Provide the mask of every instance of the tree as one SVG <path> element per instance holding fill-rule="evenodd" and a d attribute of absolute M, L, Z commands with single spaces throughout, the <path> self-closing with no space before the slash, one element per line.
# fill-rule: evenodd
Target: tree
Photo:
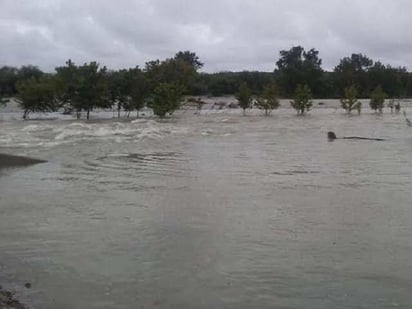
<path fill-rule="evenodd" d="M 384 102 L 387 97 L 387 94 L 383 91 L 381 86 L 380 85 L 376 87 L 371 94 L 371 98 L 369 103 L 372 110 L 373 109 L 376 113 L 378 110 L 381 114 L 384 106 Z"/>
<path fill-rule="evenodd" d="M 344 98 L 341 99 L 341 107 L 346 110 L 347 113 L 351 113 L 351 111 L 357 109 L 359 112 L 360 110 L 359 108 L 361 103 L 358 100 L 357 95 L 358 97 L 358 92 L 355 86 L 351 84 L 351 86 L 344 89 Z"/>
<path fill-rule="evenodd" d="M 323 70 L 322 70 L 321 65 L 322 61 L 319 57 L 319 52 L 314 49 L 310 49 L 307 53 L 302 46 L 296 46 L 288 50 L 284 50 L 280 51 L 280 59 L 276 62 L 277 70 L 275 70 L 275 74 L 278 83 L 283 90 L 285 95 L 292 95 L 298 84 L 306 84 L 317 93 L 321 92 Z"/>
<path fill-rule="evenodd" d="M 125 108 L 128 110 L 136 110 L 138 115 L 140 109 L 144 107 L 147 99 L 150 93 L 150 85 L 148 80 L 144 73 L 140 68 L 137 67 L 133 69 L 129 69 L 128 75 L 130 82 L 130 106 Z"/>
<path fill-rule="evenodd" d="M 44 75 L 44 73 L 36 66 L 30 65 L 26 65 L 28 66 L 22 66 L 18 71 L 18 80 L 24 80 L 34 78 L 34 79 L 38 79 Z"/>
<path fill-rule="evenodd" d="M 0 94 L 7 96 L 10 96 L 16 94 L 16 84 L 19 78 L 18 75 L 18 69 L 14 67 L 4 66 L 0 68 Z"/>
<path fill-rule="evenodd" d="M 79 119 L 81 110 L 80 103 L 76 102 L 78 98 L 77 96 L 78 76 L 78 68 L 70 59 L 66 62 L 66 66 L 59 67 L 55 68 L 56 72 L 56 94 L 58 100 L 67 111 L 71 111 L 73 109 L 78 105 L 80 109 L 77 112 L 77 116 Z"/>
<path fill-rule="evenodd" d="M 309 111 L 312 106 L 312 102 L 311 100 L 312 98 L 311 91 L 308 85 L 298 85 L 295 91 L 294 97 L 293 101 L 290 102 L 292 107 L 297 111 L 297 113 L 302 115 L 306 112 Z"/>
<path fill-rule="evenodd" d="M 88 120 L 90 116 L 90 111 L 94 108 L 103 108 L 111 106 L 107 93 L 107 70 L 105 67 L 99 68 L 99 64 L 95 62 L 86 63 L 80 66 L 76 66 L 71 60 L 68 60 L 65 67 L 60 67 L 56 68 L 57 74 L 56 74 L 58 86 L 58 95 L 63 104 L 68 104 L 70 108 L 76 110 L 78 119 L 82 110 L 86 110 Z"/>
<path fill-rule="evenodd" d="M 128 110 L 131 105 L 131 100 L 130 96 L 131 88 L 131 83 L 128 70 L 123 69 L 123 70 L 108 72 L 108 99 L 111 105 L 117 105 L 118 118 L 120 118 L 120 113 L 122 109 Z"/>
<path fill-rule="evenodd" d="M 351 57 L 346 57 L 340 60 L 340 62 L 334 69 L 336 81 L 336 87 L 339 89 L 344 89 L 353 85 L 357 85 L 360 89 L 361 92 L 360 95 L 367 96 L 369 89 L 369 84 L 368 71 L 372 65 L 373 61 L 365 55 L 361 54 L 352 54 Z"/>
<path fill-rule="evenodd" d="M 38 79 L 33 77 L 29 79 L 20 81 L 16 84 L 18 93 L 17 98 L 18 105 L 24 110 L 23 119 L 27 119 L 28 114 L 31 112 L 44 112 L 55 111 L 57 108 L 55 93 L 55 87 L 53 79 L 45 76 Z"/>
<path fill-rule="evenodd" d="M 179 108 L 182 99 L 184 88 L 178 83 L 161 83 L 154 89 L 151 101 L 149 102 L 148 106 L 153 109 L 153 113 L 161 118 L 165 117 L 167 113 L 171 114 L 177 109 Z"/>
<path fill-rule="evenodd" d="M 246 112 L 246 108 L 250 108 L 252 101 L 252 96 L 251 92 L 246 83 L 243 82 L 240 86 L 237 93 L 236 92 L 235 96 L 239 103 L 239 106 L 243 109 L 243 113 L 245 116 Z"/>
<path fill-rule="evenodd" d="M 179 58 L 172 58 L 162 61 L 158 60 L 147 62 L 144 71 L 149 82 L 152 90 L 157 87 L 159 83 L 178 83 L 185 88 L 185 92 L 188 88 L 188 85 L 196 74 L 195 68 L 184 60 Z"/>
<path fill-rule="evenodd" d="M 276 85 L 273 83 L 265 86 L 263 91 L 261 95 L 256 98 L 256 104 L 258 108 L 266 110 L 265 111 L 265 115 L 268 116 L 271 112 L 273 109 L 277 109 L 280 105 L 277 96 L 278 93 Z"/>
<path fill-rule="evenodd" d="M 180 51 L 177 53 L 176 54 L 174 59 L 179 60 L 179 59 L 192 66 L 194 69 L 196 71 L 203 67 L 204 64 L 202 63 L 196 53 L 188 51 Z"/>

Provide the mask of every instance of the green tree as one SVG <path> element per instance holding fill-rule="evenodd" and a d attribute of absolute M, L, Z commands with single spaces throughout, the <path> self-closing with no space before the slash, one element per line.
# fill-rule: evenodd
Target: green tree
<path fill-rule="evenodd" d="M 177 53 L 176 54 L 174 59 L 178 60 L 182 60 L 186 63 L 193 67 L 194 70 L 196 71 L 203 67 L 204 64 L 202 63 L 196 53 L 188 51 L 180 51 Z"/>
<path fill-rule="evenodd" d="M 11 96 L 15 94 L 16 92 L 16 84 L 19 78 L 18 75 L 18 69 L 14 67 L 4 66 L 0 68 L 0 94 L 4 95 L 5 96 Z"/>
<path fill-rule="evenodd" d="M 239 103 L 239 105 L 243 110 L 243 115 L 247 114 L 246 113 L 246 109 L 251 107 L 252 99 L 252 94 L 250 90 L 245 82 L 243 82 L 240 86 L 237 93 L 236 92 L 235 96 Z"/>
<path fill-rule="evenodd" d="M 80 111 L 81 111 L 80 105 L 77 101 L 77 92 L 78 94 L 77 88 L 79 83 L 78 78 L 78 67 L 70 60 L 68 60 L 65 66 L 55 68 L 56 72 L 56 93 L 58 101 L 61 103 L 65 110 L 70 111 L 78 105 L 80 109 L 77 112 L 78 119 L 80 116 Z"/>
<path fill-rule="evenodd" d="M 356 85 L 359 87 L 360 95 L 365 97 L 368 93 L 370 80 L 369 79 L 368 72 L 373 64 L 372 60 L 366 56 L 362 54 L 352 54 L 351 57 L 346 57 L 340 60 L 340 63 L 334 68 L 336 87 L 339 89 L 344 89 L 352 85 Z"/>
<path fill-rule="evenodd" d="M 118 118 L 120 118 L 120 113 L 122 109 L 126 109 L 130 104 L 130 97 L 131 85 L 127 70 L 121 70 L 117 71 L 113 71 L 108 73 L 108 99 L 112 106 L 117 105 Z"/>
<path fill-rule="evenodd" d="M 277 68 L 275 74 L 278 83 L 285 95 L 292 95 L 294 91 L 299 84 L 307 84 L 317 94 L 321 92 L 322 80 L 323 71 L 321 67 L 322 61 L 319 57 L 319 52 L 314 49 L 310 49 L 307 53 L 302 46 L 295 46 L 288 50 L 284 50 L 280 51 L 280 59 L 276 62 Z"/>
<path fill-rule="evenodd" d="M 23 119 L 26 119 L 30 112 L 46 112 L 55 111 L 57 108 L 55 93 L 55 87 L 54 83 L 53 78 L 46 76 L 37 79 L 33 77 L 32 78 L 20 81 L 16 85 L 18 93 L 17 98 L 18 105 L 24 110 Z"/>
<path fill-rule="evenodd" d="M 261 95 L 259 95 L 256 99 L 256 106 L 261 109 L 265 110 L 265 114 L 266 116 L 270 115 L 270 114 L 273 109 L 277 109 L 280 105 L 279 101 L 277 98 L 278 93 L 276 85 L 273 83 L 265 86 L 263 91 Z"/>
<path fill-rule="evenodd" d="M 28 66 L 22 66 L 18 71 L 18 80 L 24 80 L 34 78 L 34 79 L 38 79 L 44 75 L 44 73 L 36 66 L 30 65 L 26 65 Z"/>
<path fill-rule="evenodd" d="M 147 78 L 150 84 L 151 90 L 152 91 L 161 83 L 178 83 L 185 88 L 185 92 L 188 88 L 188 85 L 193 79 L 196 74 L 195 68 L 185 60 L 178 58 L 172 58 L 162 61 L 158 60 L 147 62 L 144 71 Z"/>
<path fill-rule="evenodd" d="M 369 103 L 372 110 L 373 109 L 376 113 L 378 110 L 381 114 L 384 106 L 384 102 L 387 97 L 387 94 L 383 91 L 381 86 L 380 85 L 376 87 L 371 94 L 371 98 Z"/>
<path fill-rule="evenodd" d="M 130 106 L 125 108 L 128 110 L 136 110 L 138 115 L 140 110 L 144 107 L 148 98 L 150 94 L 150 84 L 144 72 L 139 68 L 137 67 L 133 69 L 129 69 L 128 74 L 130 82 Z"/>
<path fill-rule="evenodd" d="M 344 98 L 341 99 L 341 107 L 346 110 L 347 113 L 351 113 L 351 111 L 357 109 L 359 112 L 360 101 L 358 101 L 358 92 L 355 86 L 351 85 L 350 87 L 346 87 L 344 90 Z"/>
<path fill-rule="evenodd" d="M 57 73 L 58 93 L 61 102 L 70 106 L 70 108 L 75 110 L 79 119 L 82 110 L 86 111 L 86 116 L 88 120 L 90 117 L 90 111 L 95 108 L 103 108 L 110 107 L 111 105 L 108 94 L 107 85 L 108 84 L 107 71 L 105 67 L 100 68 L 98 63 L 94 62 L 86 63 L 80 66 L 77 66 L 70 60 L 66 62 L 66 66 L 56 68 Z"/>
<path fill-rule="evenodd" d="M 180 107 L 180 102 L 181 104 L 184 88 L 178 83 L 161 83 L 154 89 L 151 100 L 148 105 L 148 106 L 153 109 L 153 113 L 161 118 L 165 117 L 167 113 L 171 114 Z"/>
<path fill-rule="evenodd" d="M 312 96 L 311 91 L 308 85 L 298 85 L 295 91 L 293 101 L 290 102 L 292 107 L 297 111 L 297 113 L 302 115 L 306 112 L 309 111 L 312 106 Z"/>

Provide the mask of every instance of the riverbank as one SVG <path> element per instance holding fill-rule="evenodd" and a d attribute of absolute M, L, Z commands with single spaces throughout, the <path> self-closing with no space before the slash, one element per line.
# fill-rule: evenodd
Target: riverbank
<path fill-rule="evenodd" d="M 8 291 L 4 291 L 0 289 L 0 309 L 27 309 L 29 308 L 18 301 L 18 300 L 14 298 L 14 294 Z"/>

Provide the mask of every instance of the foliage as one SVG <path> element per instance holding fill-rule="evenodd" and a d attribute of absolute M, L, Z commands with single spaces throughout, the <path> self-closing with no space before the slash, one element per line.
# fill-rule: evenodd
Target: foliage
<path fill-rule="evenodd" d="M 367 95 L 368 89 L 368 71 L 374 62 L 366 56 L 361 54 L 352 54 L 351 57 L 345 57 L 341 59 L 339 64 L 334 69 L 336 84 L 337 89 L 344 89 L 353 85 L 358 85 L 363 92 L 361 95 Z"/>
<path fill-rule="evenodd" d="M 299 84 L 307 84 L 311 89 L 315 89 L 319 93 L 322 82 L 323 71 L 321 67 L 322 60 L 319 57 L 319 52 L 313 48 L 306 52 L 302 46 L 295 46 L 288 50 L 284 50 L 280 51 L 280 59 L 276 62 L 277 68 L 275 73 L 278 83 L 283 90 L 284 95 L 292 95 L 294 91 Z"/>
<path fill-rule="evenodd" d="M 147 62 L 144 71 L 149 82 L 151 90 L 157 87 L 158 84 L 163 83 L 178 83 L 186 89 L 187 89 L 189 84 L 193 79 L 196 74 L 195 68 L 184 60 L 179 58 L 172 58 L 162 61 L 158 60 Z"/>
<path fill-rule="evenodd" d="M 153 109 L 153 113 L 161 118 L 165 117 L 167 113 L 172 114 L 175 110 L 179 108 L 182 99 L 184 88 L 178 83 L 161 83 L 154 89 L 151 101 L 149 102 L 148 106 Z"/>
<path fill-rule="evenodd" d="M 174 59 L 177 60 L 182 60 L 186 63 L 193 67 L 194 70 L 196 71 L 201 68 L 202 68 L 204 64 L 200 61 L 199 57 L 193 52 L 187 51 L 181 51 L 177 53 L 176 54 Z"/>
<path fill-rule="evenodd" d="M 17 101 L 19 105 L 24 111 L 23 117 L 25 120 L 30 112 L 46 112 L 55 111 L 57 107 L 55 96 L 55 86 L 52 78 L 47 76 L 37 79 L 33 77 L 29 79 L 24 80 L 17 83 L 17 90 L 18 92 Z"/>
<path fill-rule="evenodd" d="M 117 105 L 118 117 L 120 119 L 120 111 L 130 106 L 130 99 L 131 85 L 129 80 L 128 71 L 126 70 L 120 70 L 118 71 L 113 71 L 108 73 L 108 99 L 111 105 Z"/>
<path fill-rule="evenodd" d="M 246 109 L 251 107 L 252 99 L 252 94 L 250 90 L 245 82 L 243 82 L 240 86 L 237 93 L 236 92 L 235 96 L 239 103 L 239 106 L 243 109 L 243 113 L 245 116 L 246 110 Z"/>
<path fill-rule="evenodd" d="M 381 114 L 384 106 L 384 102 L 387 97 L 387 94 L 383 91 L 381 86 L 380 85 L 376 87 L 371 94 L 371 98 L 369 103 L 372 110 L 373 109 L 376 113 L 378 110 Z"/>
<path fill-rule="evenodd" d="M 68 104 L 72 109 L 76 110 L 78 118 L 80 117 L 80 112 L 84 109 L 87 113 L 87 119 L 89 119 L 90 111 L 94 108 L 105 108 L 110 106 L 107 94 L 107 69 L 104 67 L 99 69 L 99 65 L 95 62 L 86 63 L 80 66 L 76 66 L 71 60 L 68 60 L 65 67 L 56 68 L 57 74 L 57 88 L 59 98 L 63 104 Z"/>
<path fill-rule="evenodd" d="M 150 87 L 149 82 L 145 75 L 143 71 L 137 67 L 128 71 L 128 75 L 130 83 L 130 106 L 126 107 L 126 110 L 134 110 L 138 111 L 144 107 L 147 99 L 150 94 Z"/>
<path fill-rule="evenodd" d="M 312 100 L 311 102 L 312 96 L 311 91 L 308 85 L 298 85 L 295 91 L 293 101 L 290 102 L 292 107 L 297 111 L 297 113 L 302 115 L 306 112 L 309 111 L 312 106 Z"/>
<path fill-rule="evenodd" d="M 278 98 L 277 100 L 278 91 L 276 85 L 273 83 L 265 86 L 263 91 L 261 95 L 259 95 L 256 99 L 256 106 L 261 109 L 265 109 L 265 115 L 268 116 L 271 112 L 273 109 L 277 109 L 280 105 Z"/>
<path fill-rule="evenodd" d="M 351 111 L 357 109 L 359 112 L 360 104 L 361 104 L 358 100 L 358 92 L 355 86 L 353 85 L 352 85 L 344 89 L 344 98 L 341 99 L 341 107 L 347 111 L 347 113 L 351 113 Z"/>

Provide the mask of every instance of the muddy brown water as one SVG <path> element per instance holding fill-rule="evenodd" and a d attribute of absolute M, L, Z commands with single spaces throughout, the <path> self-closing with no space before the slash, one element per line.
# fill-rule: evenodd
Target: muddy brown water
<path fill-rule="evenodd" d="M 44 158 L 48 163 L 22 168 L 0 170 L 0 280 L 15 288 L 30 281 L 32 289 L 19 291 L 23 298 L 39 308 L 338 308 L 412 308 L 412 130 L 405 125 L 402 115 L 364 113 L 360 116 L 348 116 L 332 109 L 314 110 L 307 117 L 296 117 L 291 110 L 280 110 L 271 117 L 263 117 L 257 112 L 243 118 L 238 112 L 197 115 L 187 112 L 163 121 L 144 119 L 134 121 L 96 120 L 90 122 L 65 120 L 27 121 L 6 120 L 0 122 L 0 152 Z M 350 135 L 385 138 L 385 142 L 338 140 L 329 143 L 325 135 L 330 130 L 341 136 Z"/>

